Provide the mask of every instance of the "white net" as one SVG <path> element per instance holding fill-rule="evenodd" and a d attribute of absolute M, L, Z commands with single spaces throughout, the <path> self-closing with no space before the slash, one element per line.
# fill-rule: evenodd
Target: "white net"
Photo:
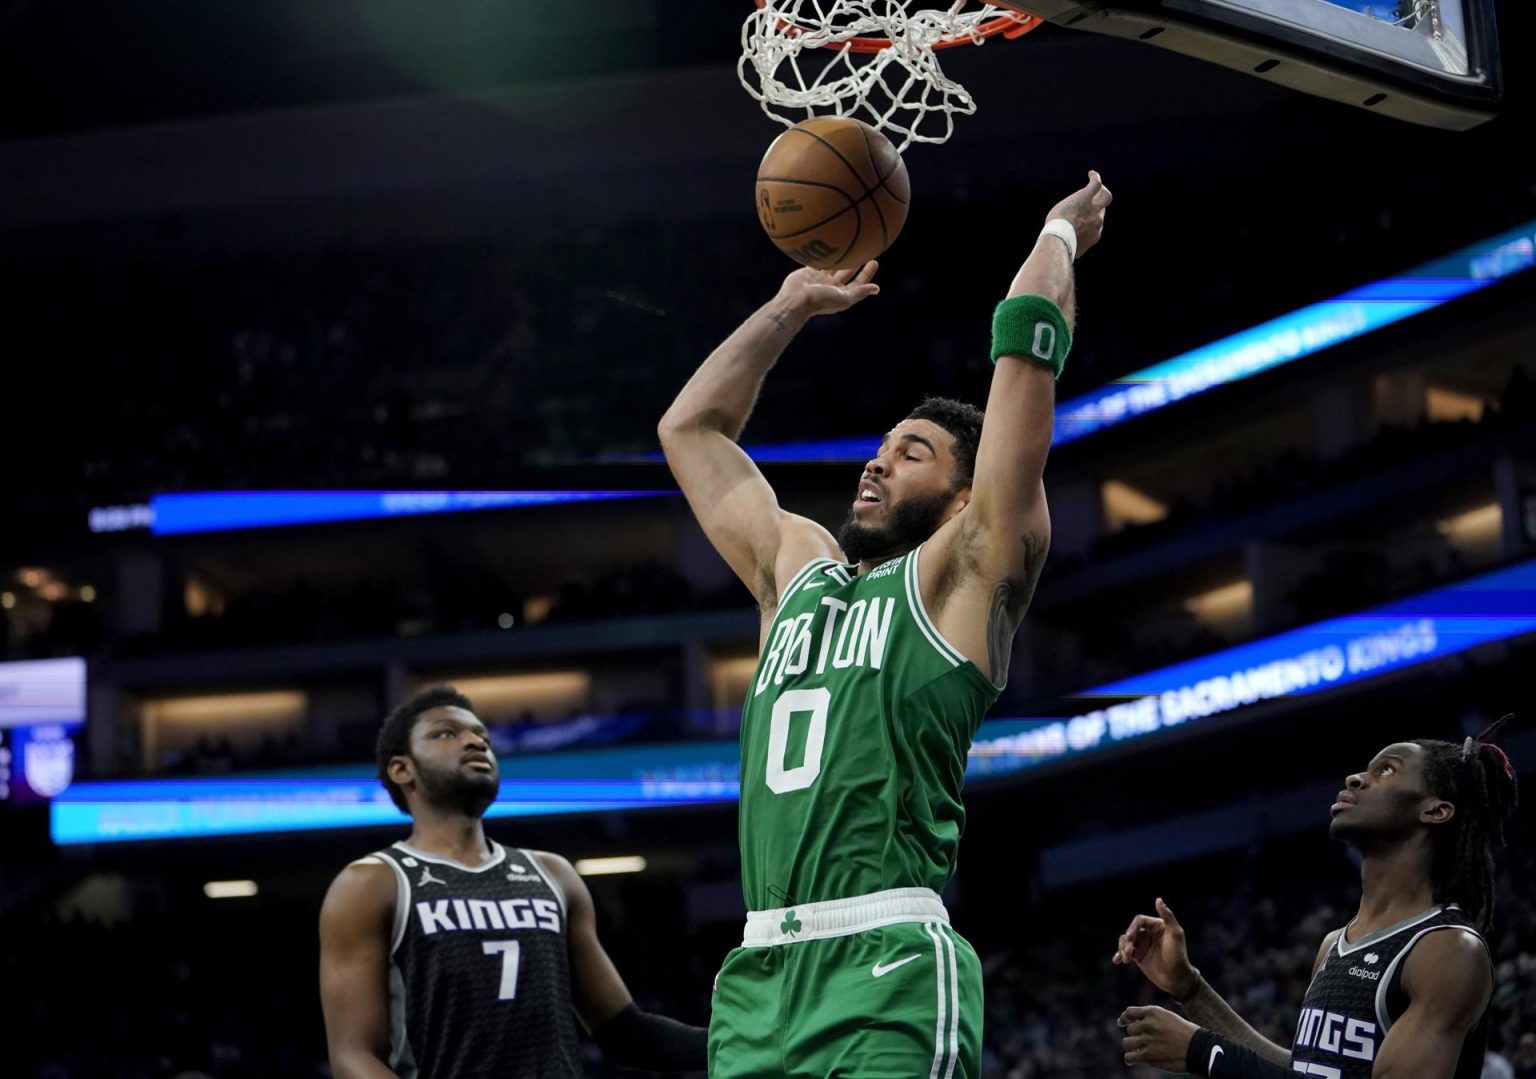
<path fill-rule="evenodd" d="M 920 0 L 764 0 L 742 26 L 743 55 L 737 68 L 743 85 L 769 116 L 789 126 L 812 115 L 834 114 L 859 118 L 882 130 L 903 150 L 913 142 L 942 143 L 952 135 L 954 114 L 973 115 L 976 104 L 963 86 L 944 74 L 935 49 L 951 43 L 983 43 L 985 31 L 1002 25 L 1022 27 L 1034 21 L 1030 16 L 988 5 L 959 0 L 946 9 L 907 10 Z M 871 38 L 888 40 L 889 46 L 865 51 Z"/>

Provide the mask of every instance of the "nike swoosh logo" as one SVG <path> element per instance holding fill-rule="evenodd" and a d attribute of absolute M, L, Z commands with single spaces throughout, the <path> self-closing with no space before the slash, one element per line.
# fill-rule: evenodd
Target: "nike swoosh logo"
<path fill-rule="evenodd" d="M 813 582 L 808 582 L 802 586 L 802 590 L 824 586 L 825 582 L 823 581 L 815 581 Z"/>
<path fill-rule="evenodd" d="M 1207 1075 L 1212 1074 L 1217 1058 L 1223 1055 L 1224 1051 L 1222 1047 L 1213 1045 L 1207 1067 Z"/>
<path fill-rule="evenodd" d="M 904 958 L 889 964 L 877 964 L 873 967 L 871 972 L 873 977 L 878 978 L 921 957 L 921 952 Z"/>

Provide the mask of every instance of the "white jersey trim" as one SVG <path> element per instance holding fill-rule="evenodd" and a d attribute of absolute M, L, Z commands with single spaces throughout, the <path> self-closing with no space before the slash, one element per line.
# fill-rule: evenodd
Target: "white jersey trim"
<path fill-rule="evenodd" d="M 394 955 L 403 939 L 408 922 L 410 903 L 410 886 L 404 870 L 394 859 L 381 855 L 371 855 L 367 858 L 358 861 L 372 860 L 384 863 L 393 871 L 396 883 L 396 899 L 392 929 L 392 940 L 390 954 Z"/>
<path fill-rule="evenodd" d="M 789 600 L 794 594 L 814 573 L 821 566 L 841 566 L 835 560 L 823 557 L 818 557 L 812 559 L 792 576 L 789 582 L 780 595 L 774 614 L 775 622 Z"/>
<path fill-rule="evenodd" d="M 390 1015 L 391 1037 L 390 1068 L 402 1079 L 418 1079 L 419 1069 L 409 1039 L 405 1009 L 406 997 L 403 972 L 391 956 L 388 994 Z"/>
<path fill-rule="evenodd" d="M 538 875 L 542 877 L 556 897 L 568 923 L 568 903 L 565 891 L 553 878 L 533 851 L 519 848 L 519 853 L 523 855 Z"/>
<path fill-rule="evenodd" d="M 393 846 L 413 858 L 434 864 L 451 867 L 465 872 L 476 873 L 485 872 L 496 867 L 505 860 L 506 850 L 493 840 L 487 840 L 492 851 L 489 859 L 477 866 L 470 866 L 453 859 L 421 852 L 404 841 L 397 841 Z"/>
<path fill-rule="evenodd" d="M 1387 998 L 1390 986 L 1395 977 L 1398 968 L 1421 938 L 1430 933 L 1443 930 L 1457 930 L 1465 932 L 1473 936 L 1487 949 L 1486 942 L 1479 932 L 1469 926 L 1449 924 L 1426 927 L 1418 931 L 1393 959 L 1383 973 L 1375 995 L 1375 1009 L 1380 1032 L 1383 1038 L 1393 1025 L 1387 1011 Z"/>
<path fill-rule="evenodd" d="M 948 1043 L 949 1059 L 943 1079 L 952 1079 L 959 1055 L 958 1035 L 960 1004 L 958 981 L 958 967 L 955 947 L 952 937 L 952 930 L 946 925 L 932 925 L 932 928 L 944 942 L 947 958 L 947 968 L 949 977 L 950 1021 Z"/>
<path fill-rule="evenodd" d="M 905 574 L 909 607 L 919 629 L 935 650 L 953 666 L 959 666 L 968 660 L 946 640 L 928 615 L 922 601 L 918 571 L 918 559 L 922 544 L 909 553 Z"/>
<path fill-rule="evenodd" d="M 935 926 L 931 923 L 924 923 L 925 932 L 932 938 L 935 952 L 936 988 L 936 1016 L 935 1049 L 929 1079 L 938 1079 L 944 1062 L 946 1045 L 945 1032 L 947 1013 L 947 1000 L 944 949 Z"/>
<path fill-rule="evenodd" d="M 1354 923 L 1353 918 L 1339 934 L 1335 946 L 1338 956 L 1342 958 L 1420 924 L 1438 915 L 1444 910 L 1449 908 L 1437 905 L 1427 911 L 1366 935 L 1360 941 L 1344 946 L 1349 929 Z"/>

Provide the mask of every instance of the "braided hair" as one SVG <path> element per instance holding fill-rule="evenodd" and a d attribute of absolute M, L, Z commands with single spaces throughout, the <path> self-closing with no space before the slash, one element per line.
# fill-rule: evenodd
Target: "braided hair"
<path fill-rule="evenodd" d="M 1457 903 L 1479 928 L 1486 931 L 1491 924 L 1494 898 L 1494 854 L 1505 845 L 1505 823 L 1516 807 L 1518 790 L 1515 772 L 1503 750 L 1490 743 L 1514 716 L 1506 715 L 1489 726 L 1475 738 L 1469 737 L 1460 744 L 1432 739 L 1415 740 L 1424 752 L 1425 783 L 1430 793 L 1455 805 L 1455 812 L 1449 821 L 1433 830 L 1432 889 L 1436 903 Z"/>

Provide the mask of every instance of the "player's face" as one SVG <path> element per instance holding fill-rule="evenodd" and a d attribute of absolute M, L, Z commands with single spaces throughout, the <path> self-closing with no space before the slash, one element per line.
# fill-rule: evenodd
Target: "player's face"
<path fill-rule="evenodd" d="M 953 436 L 931 420 L 907 419 L 885 436 L 876 455 L 865 464 L 848 516 L 837 538 L 846 556 L 853 561 L 896 556 L 920 544 L 968 502 L 969 489 L 953 487 L 956 465 Z"/>
<path fill-rule="evenodd" d="M 1427 789 L 1424 773 L 1424 749 L 1415 743 L 1397 743 L 1388 746 L 1375 755 L 1365 770 L 1348 776 L 1331 809 L 1330 835 L 1358 847 L 1363 843 L 1404 837 L 1425 824 L 1441 823 L 1454 811 L 1449 803 L 1435 796 Z"/>
<path fill-rule="evenodd" d="M 410 759 L 413 765 L 417 791 L 425 801 L 438 808 L 478 816 L 493 802 L 499 789 L 499 769 L 495 756 L 491 752 L 487 729 L 473 713 L 453 705 L 426 710 L 419 717 L 412 731 Z"/>

